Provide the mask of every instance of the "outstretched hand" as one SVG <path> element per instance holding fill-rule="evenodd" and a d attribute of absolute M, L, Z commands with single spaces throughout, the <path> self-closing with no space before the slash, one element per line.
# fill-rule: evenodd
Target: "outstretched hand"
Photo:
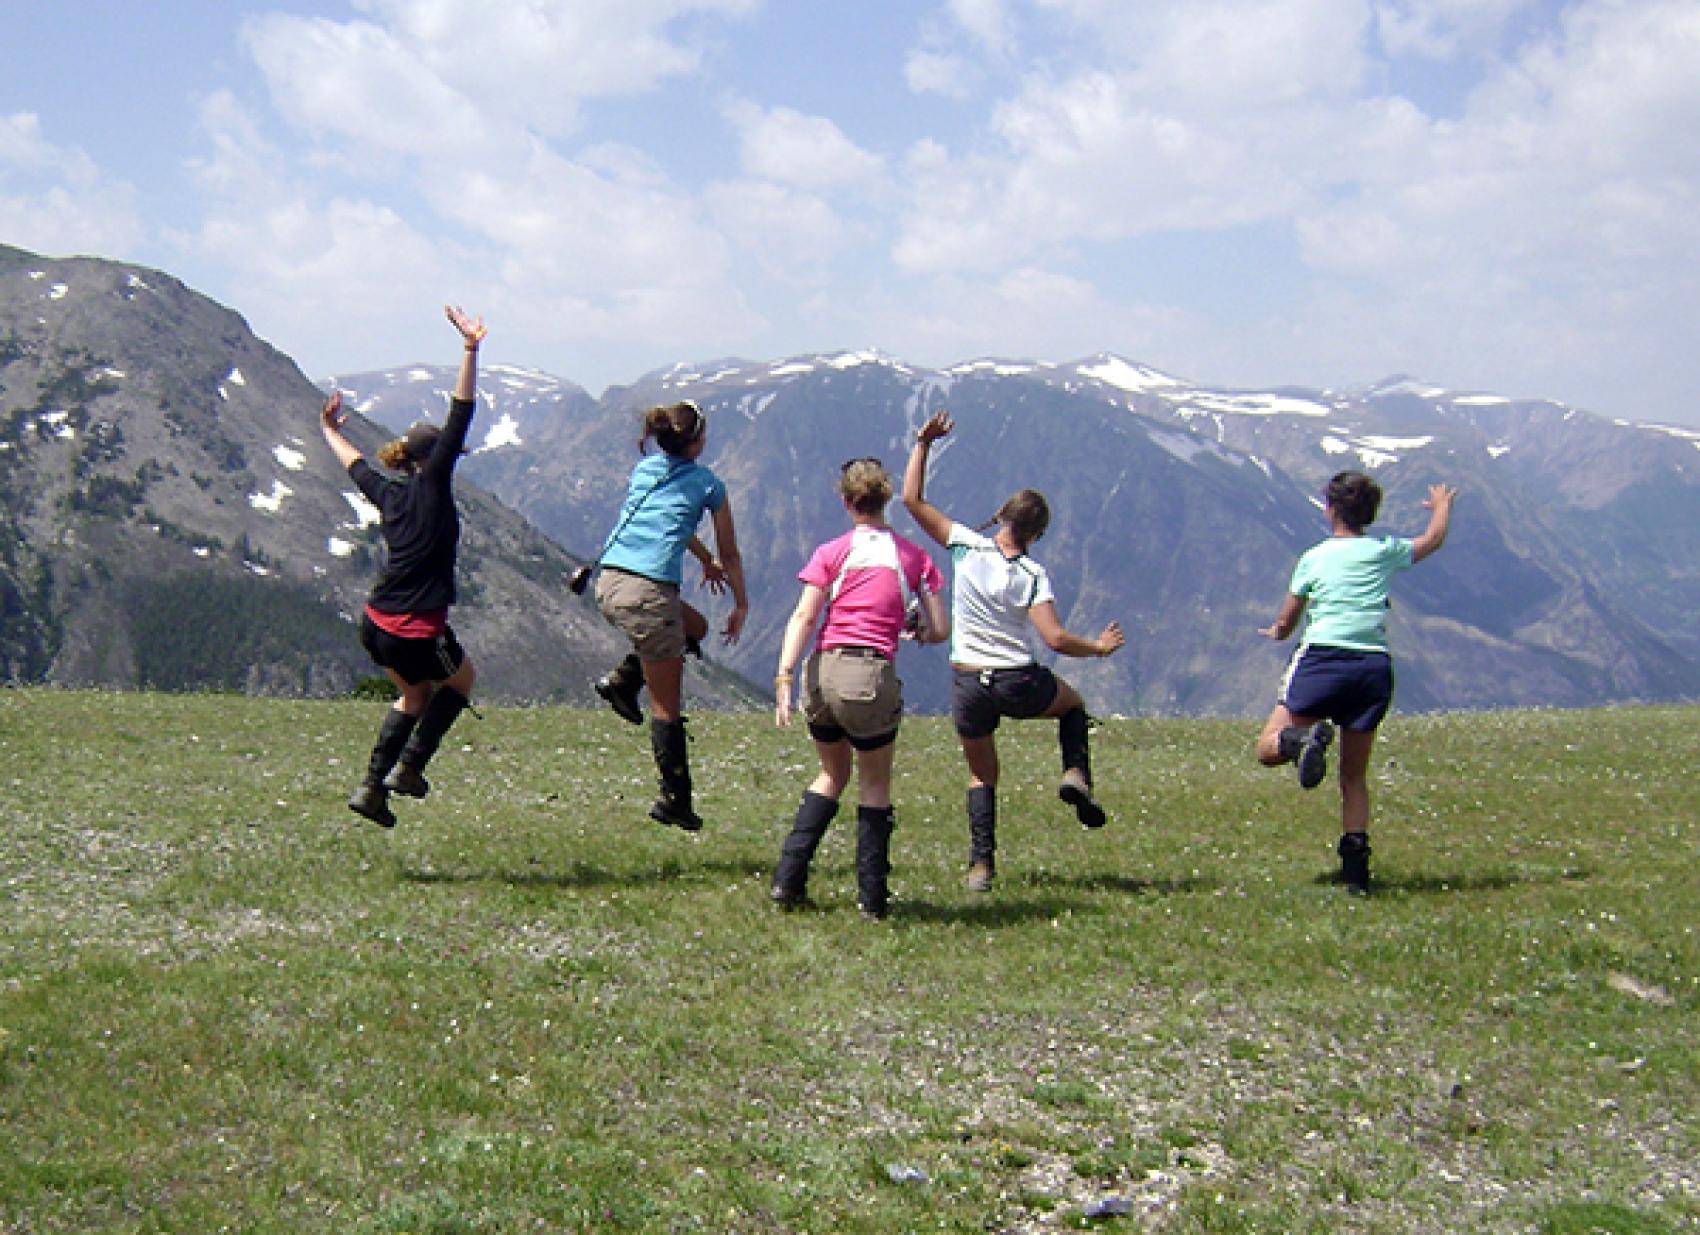
<path fill-rule="evenodd" d="M 737 643 L 742 631 L 748 611 L 747 606 L 735 606 L 728 614 L 725 625 L 722 631 L 722 640 L 728 645 L 733 645 Z"/>
<path fill-rule="evenodd" d="M 917 432 L 916 439 L 918 444 L 927 445 L 950 434 L 954 427 L 954 423 L 946 409 L 942 408 L 932 414 Z"/>
<path fill-rule="evenodd" d="M 1124 646 L 1126 641 L 1125 636 L 1118 622 L 1112 621 L 1106 627 L 1097 641 L 1100 656 L 1107 657 Z"/>
<path fill-rule="evenodd" d="M 341 389 L 333 391 L 321 408 L 321 421 L 324 427 L 331 429 L 340 430 L 346 419 L 346 413 L 342 409 L 343 399 Z"/>
<path fill-rule="evenodd" d="M 1433 510 L 1443 508 L 1449 508 L 1456 497 L 1457 491 L 1455 487 L 1440 483 L 1436 483 L 1429 486 L 1428 497 L 1421 503 L 1425 509 Z"/>
<path fill-rule="evenodd" d="M 483 323 L 481 317 L 470 317 L 458 306 L 445 306 L 445 314 L 460 333 L 468 347 L 476 348 L 482 341 L 487 333 L 487 329 Z"/>
<path fill-rule="evenodd" d="M 727 591 L 729 584 L 729 578 L 722 564 L 716 559 L 711 558 L 701 563 L 703 575 L 702 586 L 706 587 L 715 595 L 723 594 Z"/>

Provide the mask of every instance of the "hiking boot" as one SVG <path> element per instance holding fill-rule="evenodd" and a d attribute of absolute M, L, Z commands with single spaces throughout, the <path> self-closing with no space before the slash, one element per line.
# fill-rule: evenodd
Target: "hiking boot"
<path fill-rule="evenodd" d="M 858 908 L 862 919 L 869 921 L 883 921 L 889 916 L 889 905 L 877 905 L 859 904 Z"/>
<path fill-rule="evenodd" d="M 1307 790 L 1312 789 L 1321 783 L 1326 773 L 1326 749 L 1333 737 L 1333 727 L 1325 720 L 1319 720 L 1304 734 L 1296 760 L 1299 786 Z"/>
<path fill-rule="evenodd" d="M 430 791 L 429 783 L 419 771 L 402 764 L 397 764 L 386 777 L 382 783 L 382 788 L 390 792 L 417 799 L 424 799 Z"/>
<path fill-rule="evenodd" d="M 770 901 L 777 907 L 784 910 L 791 910 L 800 908 L 806 904 L 806 896 L 804 892 L 788 888 L 776 882 L 770 889 L 769 896 Z"/>
<path fill-rule="evenodd" d="M 633 725 L 643 724 L 644 715 L 638 701 L 638 693 L 642 685 L 641 678 L 635 681 L 611 673 L 598 680 L 594 685 L 595 692 L 607 703 L 617 716 Z"/>
<path fill-rule="evenodd" d="M 1073 808 L 1080 823 L 1088 829 L 1101 828 L 1106 822 L 1106 813 L 1094 800 L 1091 787 L 1084 773 L 1078 769 L 1070 768 L 1064 774 L 1058 790 L 1058 797 Z"/>
<path fill-rule="evenodd" d="M 994 878 L 994 869 L 989 861 L 977 861 L 972 863 L 968 870 L 965 882 L 967 890 L 978 893 L 990 892 Z"/>
<path fill-rule="evenodd" d="M 396 827 L 397 820 L 388 803 L 388 791 L 380 784 L 363 783 L 348 800 L 347 805 L 349 809 L 384 828 Z"/>
<path fill-rule="evenodd" d="M 689 806 L 665 795 L 657 798 L 648 813 L 651 819 L 662 824 L 679 828 L 684 831 L 692 833 L 700 831 L 705 821 Z"/>
<path fill-rule="evenodd" d="M 1358 832 L 1343 833 L 1337 849 L 1341 860 L 1341 881 L 1349 895 L 1368 896 L 1370 889 L 1369 860 L 1371 851 L 1366 833 Z"/>

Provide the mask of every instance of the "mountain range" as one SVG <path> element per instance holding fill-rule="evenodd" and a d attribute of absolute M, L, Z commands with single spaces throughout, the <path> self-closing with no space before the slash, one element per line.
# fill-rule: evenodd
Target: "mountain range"
<path fill-rule="evenodd" d="M 1033 551 L 1052 573 L 1064 622 L 1089 634 L 1118 619 L 1130 641 L 1113 659 L 1060 665 L 1099 712 L 1242 715 L 1265 711 L 1288 652 L 1254 633 L 1275 615 L 1297 555 L 1326 533 L 1319 494 L 1329 475 L 1350 466 L 1371 472 L 1388 494 L 1376 532 L 1418 533 L 1427 521 L 1421 504 L 1431 482 L 1456 484 L 1461 495 L 1447 548 L 1397 581 L 1391 620 L 1402 708 L 1413 710 L 1585 705 L 1700 698 L 1700 466 L 1700 432 L 1609 420 L 1556 403 L 1450 390 L 1401 376 L 1353 391 L 1210 389 L 1109 354 L 1061 364 L 984 359 L 931 371 L 876 352 L 848 352 L 755 362 L 732 359 L 670 368 L 596 397 L 560 378 L 522 368 L 492 368 L 482 390 L 490 416 L 466 472 L 572 552 L 593 557 L 619 506 L 644 407 L 689 397 L 709 412 L 710 442 L 703 459 L 729 482 L 752 591 L 753 617 L 728 663 L 761 681 L 770 673 L 807 553 L 847 525 L 833 486 L 842 460 L 874 454 L 900 476 L 916 427 L 938 406 L 951 410 L 958 430 L 936 450 L 928 498 L 964 523 L 984 522 L 1017 487 L 1038 487 L 1053 505 L 1052 529 Z M 396 429 L 441 406 L 449 371 L 416 366 L 333 378 L 371 418 Z M 905 649 L 901 664 L 910 705 L 940 711 L 948 704 L 948 672 L 938 649 Z M 893 526 L 919 535 L 894 503 Z"/>
<path fill-rule="evenodd" d="M 1350 391 L 1210 389 L 1110 354 L 1060 364 L 984 359 L 932 370 L 872 351 L 674 366 L 595 396 L 561 377 L 502 361 L 498 331 L 484 358 L 473 452 L 462 463 L 463 549 L 455 624 L 479 665 L 482 695 L 594 704 L 589 682 L 623 650 L 620 640 L 563 580 L 582 559 L 594 557 L 620 506 L 646 406 L 692 397 L 711 419 L 706 461 L 728 481 L 753 600 L 744 639 L 688 674 L 694 707 L 750 706 L 771 671 L 808 552 L 848 526 L 833 486 L 842 460 L 874 454 L 900 476 L 916 427 L 938 406 L 951 410 L 958 430 L 935 450 L 928 497 L 962 522 L 980 524 L 1018 487 L 1040 488 L 1053 505 L 1052 529 L 1034 550 L 1052 573 L 1064 622 L 1089 634 L 1118 619 L 1130 641 L 1113 659 L 1062 664 L 1099 713 L 1254 715 L 1266 710 L 1288 651 L 1254 633 L 1275 615 L 1297 554 L 1325 533 L 1318 495 L 1329 474 L 1348 466 L 1369 469 L 1388 491 L 1379 530 L 1418 532 L 1429 483 L 1455 483 L 1461 495 L 1447 548 L 1396 582 L 1392 622 L 1401 707 L 1411 711 L 1700 699 L 1700 433 L 1610 420 L 1554 403 L 1451 390 L 1400 377 Z M 0 246 L 0 680 L 320 695 L 342 693 L 371 673 L 352 628 L 382 549 L 371 514 L 318 438 L 317 408 L 329 384 L 351 393 L 351 436 L 366 450 L 418 417 L 441 418 L 453 370 L 429 362 L 311 381 L 235 314 L 158 271 L 91 258 L 49 259 Z M 949 681 L 942 648 L 905 648 L 899 664 L 912 708 L 943 710 Z M 716 619 L 727 600 L 691 592 Z M 893 526 L 920 539 L 898 503 Z"/>

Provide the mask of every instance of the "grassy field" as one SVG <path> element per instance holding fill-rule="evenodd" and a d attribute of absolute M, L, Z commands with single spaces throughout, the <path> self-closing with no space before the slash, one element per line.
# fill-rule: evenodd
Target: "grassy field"
<path fill-rule="evenodd" d="M 946 721 L 912 720 L 899 757 L 893 917 L 871 924 L 855 912 L 849 821 L 842 815 L 816 863 L 813 910 L 783 915 L 765 901 L 770 868 L 813 759 L 805 736 L 760 716 L 701 715 L 692 725 L 705 832 L 692 838 L 644 819 L 652 782 L 645 735 L 604 713 L 496 708 L 463 720 L 431 773 L 436 791 L 386 834 L 345 811 L 382 705 L 0 690 L 0 1229 L 9 1232 L 810 1232 L 1001 1231 L 1666 1233 L 1700 1229 L 1700 862 L 1700 709 L 1393 718 L 1374 761 L 1376 896 L 1356 901 L 1331 884 L 1337 798 L 1253 763 L 1248 722 L 1114 721 L 1095 732 L 1096 767 L 1111 826 L 1086 834 L 1054 799 L 1054 729 L 1034 724 L 1006 728 L 999 886 L 985 897 L 963 891 L 963 773 Z"/>

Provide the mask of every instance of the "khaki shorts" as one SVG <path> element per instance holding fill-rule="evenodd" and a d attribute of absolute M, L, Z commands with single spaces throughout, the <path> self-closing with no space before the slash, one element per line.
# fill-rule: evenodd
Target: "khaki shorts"
<path fill-rule="evenodd" d="M 834 649 L 812 655 L 805 664 L 801 704 L 812 735 L 822 741 L 833 741 L 840 734 L 862 749 L 884 744 L 894 737 L 903 712 L 901 685 L 891 660 L 857 649 Z"/>
<path fill-rule="evenodd" d="M 653 580 L 615 568 L 603 568 L 599 573 L 596 588 L 596 600 L 605 619 L 627 636 L 640 660 L 659 661 L 682 658 L 685 654 L 686 642 L 683 605 L 677 585 Z"/>

